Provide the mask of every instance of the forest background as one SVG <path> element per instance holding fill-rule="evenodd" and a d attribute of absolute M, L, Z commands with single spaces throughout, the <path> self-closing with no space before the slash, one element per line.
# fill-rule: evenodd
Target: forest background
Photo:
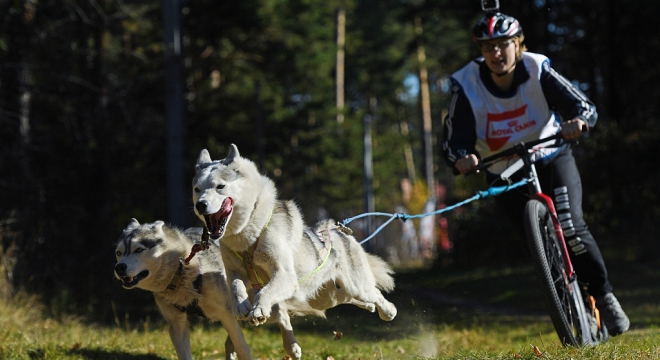
<path fill-rule="evenodd" d="M 132 216 L 144 223 L 161 219 L 182 227 L 202 225 L 193 216 L 189 185 L 198 151 L 207 147 L 215 159 L 223 158 L 231 142 L 277 184 L 281 198 L 297 200 L 309 223 L 328 216 L 339 220 L 365 212 L 364 138 L 367 123 L 373 149 L 373 195 L 375 211 L 391 212 L 404 203 L 410 213 L 419 213 L 428 194 L 426 178 L 445 186 L 444 204 L 452 204 L 487 186 L 480 178 L 454 177 L 441 158 L 442 121 L 447 109 L 450 74 L 478 54 L 468 31 L 482 14 L 478 0 L 304 0 L 182 1 L 180 11 L 180 54 L 164 45 L 163 2 L 156 0 L 0 0 L 0 288 L 6 297 L 19 289 L 40 295 L 53 313 L 80 313 L 101 321 L 113 321 L 113 305 L 129 308 L 152 302 L 147 292 L 123 291 L 112 275 L 114 243 Z M 501 0 L 502 11 L 521 20 L 529 50 L 550 56 L 554 67 L 587 94 L 596 103 L 600 122 L 575 148 L 583 175 L 585 213 L 607 260 L 658 266 L 659 230 L 654 221 L 660 214 L 658 198 L 660 113 L 658 108 L 660 69 L 655 57 L 660 54 L 660 38 L 650 33 L 660 2 L 597 0 Z M 487 198 L 445 215 L 452 251 L 438 252 L 424 264 L 439 267 L 516 263 L 524 251 Z M 173 148 L 166 111 L 172 75 L 181 79 L 182 128 L 176 133 L 182 149 Z M 172 170 L 185 180 L 178 195 L 168 191 L 172 157 L 179 157 L 182 165 Z M 338 53 L 344 53 L 343 105 L 337 103 Z M 405 199 L 400 188 L 403 178 L 413 183 L 412 199 Z M 426 126 L 422 100 L 426 79 L 430 96 Z M 345 44 L 338 43 L 338 22 L 345 15 Z M 171 209 L 179 196 L 186 200 L 179 215 Z M 431 138 L 432 158 L 425 152 Z"/>

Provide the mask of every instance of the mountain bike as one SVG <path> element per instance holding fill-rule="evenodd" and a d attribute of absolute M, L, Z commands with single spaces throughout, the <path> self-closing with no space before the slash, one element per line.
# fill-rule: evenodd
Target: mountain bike
<path fill-rule="evenodd" d="M 527 242 L 549 314 L 555 329 L 563 345 L 581 347 L 606 342 L 609 336 L 605 324 L 601 321 L 598 310 L 595 306 L 595 299 L 587 293 L 585 286 L 580 283 L 572 265 L 563 233 L 552 198 L 542 192 L 535 166 L 531 159 L 531 153 L 542 147 L 558 147 L 565 143 L 561 133 L 552 136 L 526 143 L 521 142 L 508 149 L 481 160 L 477 170 L 485 170 L 497 161 L 518 157 L 518 160 L 501 174 L 501 178 L 510 183 L 509 177 L 521 169 L 528 186 L 530 199 L 526 203 L 524 222 Z"/>

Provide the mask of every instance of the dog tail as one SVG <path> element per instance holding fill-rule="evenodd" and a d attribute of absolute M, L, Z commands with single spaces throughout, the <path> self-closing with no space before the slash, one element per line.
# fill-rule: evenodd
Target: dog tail
<path fill-rule="evenodd" d="M 376 281 L 376 287 L 381 290 L 389 293 L 394 290 L 395 286 L 394 279 L 392 275 L 394 272 L 390 266 L 383 260 L 379 257 L 365 252 L 371 270 L 373 274 Z"/>

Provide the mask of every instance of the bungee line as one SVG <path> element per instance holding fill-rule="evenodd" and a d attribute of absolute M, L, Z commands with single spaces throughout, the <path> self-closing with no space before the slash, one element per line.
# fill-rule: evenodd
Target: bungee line
<path fill-rule="evenodd" d="M 472 197 L 453 205 L 432 212 L 421 214 L 411 215 L 403 213 L 386 213 L 378 212 L 364 213 L 344 220 L 340 223 L 345 226 L 346 225 L 354 220 L 369 216 L 385 216 L 390 217 L 386 222 L 381 225 L 369 236 L 360 242 L 360 245 L 370 240 L 387 225 L 396 218 L 404 220 L 419 218 L 435 215 L 452 210 L 471 202 L 485 197 L 498 195 L 529 183 L 529 179 L 523 179 L 516 183 L 504 186 L 492 187 L 483 191 L 479 191 Z"/>

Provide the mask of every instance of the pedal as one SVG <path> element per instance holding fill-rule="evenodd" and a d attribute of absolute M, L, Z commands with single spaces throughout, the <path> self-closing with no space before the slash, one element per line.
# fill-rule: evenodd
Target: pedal
<path fill-rule="evenodd" d="M 589 296 L 589 300 L 590 306 L 595 318 L 599 329 L 602 329 L 601 322 L 600 314 L 598 309 L 596 306 L 596 302 L 594 297 L 593 296 Z"/>

